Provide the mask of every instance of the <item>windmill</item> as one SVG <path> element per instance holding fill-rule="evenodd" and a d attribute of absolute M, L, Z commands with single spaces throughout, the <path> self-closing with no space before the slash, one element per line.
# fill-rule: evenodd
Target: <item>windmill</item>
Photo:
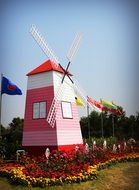
<path fill-rule="evenodd" d="M 49 60 L 44 63 L 27 74 L 28 78 L 28 82 L 25 113 L 25 118 L 22 144 L 28 151 L 33 150 L 40 150 L 40 148 L 44 150 L 46 147 L 59 150 L 63 149 L 73 149 L 76 145 L 80 145 L 83 143 L 80 128 L 79 122 L 79 118 L 77 112 L 77 107 L 75 104 L 75 96 L 74 91 L 78 91 L 81 95 L 77 86 L 71 77 L 72 76 L 69 71 L 70 64 L 71 64 L 79 47 L 82 37 L 81 33 L 77 34 L 71 46 L 67 55 L 68 63 L 65 69 L 62 65 L 61 65 L 58 58 L 52 50 L 39 31 L 35 25 L 32 25 L 30 31 L 31 35 L 45 54 L 49 59 Z M 84 98 L 85 102 L 86 100 L 85 96 Z M 46 114 L 48 116 L 45 118 Z M 36 126 L 34 128 L 31 126 Z"/>
<path fill-rule="evenodd" d="M 47 118 L 48 123 L 52 126 L 50 127 L 54 127 L 56 116 L 57 108 L 58 104 L 58 100 L 61 98 L 64 86 L 63 83 L 66 75 L 69 79 L 70 79 L 73 84 L 73 80 L 72 80 L 68 71 L 69 67 L 73 60 L 76 53 L 79 48 L 80 42 L 81 42 L 82 34 L 80 33 L 77 34 L 71 46 L 67 55 L 68 63 L 66 68 L 64 69 L 60 63 L 59 59 L 58 58 L 55 54 L 54 52 L 46 42 L 44 38 L 40 33 L 36 26 L 34 25 L 31 26 L 30 32 L 34 39 L 43 51 L 48 58 L 54 61 L 54 63 L 58 63 L 56 64 L 56 68 L 59 65 L 63 72 L 63 76 L 61 82 L 61 83 L 57 91 L 56 95 L 53 100 Z"/>

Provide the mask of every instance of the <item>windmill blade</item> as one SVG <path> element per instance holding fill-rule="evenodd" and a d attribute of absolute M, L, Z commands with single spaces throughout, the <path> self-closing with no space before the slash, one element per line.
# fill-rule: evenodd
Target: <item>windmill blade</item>
<path fill-rule="evenodd" d="M 56 116 L 59 104 L 59 100 L 62 98 L 64 87 L 63 83 L 62 82 L 56 94 L 56 97 L 55 95 L 51 105 L 47 118 L 48 119 L 46 119 L 48 123 L 49 123 L 52 128 L 54 127 L 56 119 Z"/>
<path fill-rule="evenodd" d="M 72 83 L 74 83 L 70 76 L 69 72 L 68 74 L 68 69 L 70 65 L 71 62 L 69 62 L 65 70 L 59 63 L 59 65 L 63 71 L 64 74 L 62 79 L 61 82 L 62 83 L 63 83 L 66 76 L 69 78 Z"/>
<path fill-rule="evenodd" d="M 34 39 L 45 54 L 45 56 L 46 54 L 48 58 L 52 60 L 56 63 L 59 63 L 59 59 L 58 58 L 46 42 L 44 38 L 41 34 L 38 29 L 35 25 L 32 25 L 30 29 L 30 32 Z"/>
<path fill-rule="evenodd" d="M 78 49 L 79 49 L 80 43 L 81 43 L 82 35 L 81 33 L 78 33 L 75 38 L 71 46 L 67 55 L 67 57 L 70 63 L 71 62 L 72 62 Z"/>
<path fill-rule="evenodd" d="M 80 83 L 76 80 L 74 80 L 74 82 L 73 87 L 76 94 L 80 96 L 85 104 L 87 104 L 87 94 L 79 84 Z"/>
<path fill-rule="evenodd" d="M 54 128 L 56 119 L 56 115 L 59 107 L 59 102 L 61 101 L 63 94 L 63 93 L 65 89 L 65 85 L 69 85 L 69 87 L 73 87 L 73 82 L 71 85 L 65 81 L 64 83 L 61 82 L 56 94 L 53 99 L 52 104 L 51 102 L 51 107 L 50 107 L 48 115 L 46 120 L 52 128 Z M 62 75 L 60 78 L 62 79 Z"/>

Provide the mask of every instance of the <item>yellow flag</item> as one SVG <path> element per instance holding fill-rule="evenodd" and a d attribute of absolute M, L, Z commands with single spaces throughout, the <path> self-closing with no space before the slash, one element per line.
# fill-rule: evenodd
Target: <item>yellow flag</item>
<path fill-rule="evenodd" d="M 83 102 L 80 98 L 81 97 L 77 96 L 75 97 L 76 105 L 81 106 L 85 106 Z"/>
<path fill-rule="evenodd" d="M 117 107 L 114 103 L 113 105 L 113 102 L 105 100 L 101 100 L 101 102 L 103 105 L 104 106 L 111 109 L 117 109 Z"/>

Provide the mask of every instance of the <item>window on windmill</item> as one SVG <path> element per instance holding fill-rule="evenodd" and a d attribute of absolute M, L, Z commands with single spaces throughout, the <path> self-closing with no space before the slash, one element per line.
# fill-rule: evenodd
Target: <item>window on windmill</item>
<path fill-rule="evenodd" d="M 62 110 L 63 118 L 68 119 L 68 118 L 71 119 L 73 118 L 72 113 L 71 103 L 69 102 L 62 101 L 61 104 Z"/>
<path fill-rule="evenodd" d="M 46 118 L 46 102 L 37 102 L 33 103 L 33 119 L 39 119 Z"/>
<path fill-rule="evenodd" d="M 33 103 L 33 119 L 38 119 L 39 117 L 39 103 Z"/>
<path fill-rule="evenodd" d="M 45 118 L 46 116 L 46 102 L 40 102 L 40 118 Z"/>

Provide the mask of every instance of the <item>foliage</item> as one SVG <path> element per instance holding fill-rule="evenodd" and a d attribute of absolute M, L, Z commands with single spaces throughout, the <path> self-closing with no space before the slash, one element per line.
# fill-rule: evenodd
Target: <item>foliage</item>
<path fill-rule="evenodd" d="M 105 139 L 107 143 L 108 148 L 109 147 L 112 147 L 114 145 L 112 144 L 117 144 L 118 143 L 118 139 L 115 137 L 109 136 L 111 137 L 105 138 L 103 137 L 99 138 L 93 137 L 91 140 L 93 144 L 93 141 L 96 141 L 96 144 L 100 146 L 102 146 L 104 142 Z M 89 142 L 88 141 L 88 143 L 89 143 Z"/>
<path fill-rule="evenodd" d="M 2 139 L 0 141 L 0 153 L 1 157 L 4 157 L 6 159 L 12 159 L 12 156 L 14 156 L 16 152 L 16 150 L 21 149 L 22 145 L 21 147 L 22 136 L 23 124 L 23 119 L 21 119 L 18 117 L 16 118 L 14 118 L 7 128 L 4 128 L 2 125 Z"/>
<path fill-rule="evenodd" d="M 77 184 L 70 184 L 72 185 L 66 184 L 68 185 L 65 184 L 61 186 L 52 186 L 43 188 L 37 187 L 25 187 L 21 185 L 16 185 L 9 184 L 9 180 L 5 178 L 1 177 L 0 178 L 0 189 L 5 190 L 30 190 L 55 190 L 80 190 L 92 189 L 95 190 L 104 190 L 108 189 L 109 186 L 111 190 L 128 189 L 139 189 L 139 185 L 137 176 L 139 176 L 139 163 L 135 162 L 123 162 L 125 163 L 120 163 L 115 165 L 115 167 L 110 167 L 104 170 L 99 171 L 97 180 L 89 181 Z M 128 184 L 127 182 L 128 180 Z"/>
<path fill-rule="evenodd" d="M 79 183 L 83 181 L 93 180 L 97 178 L 97 174 L 99 170 L 106 168 L 119 162 L 132 161 L 139 161 L 139 153 L 123 151 L 118 153 L 114 153 L 109 150 L 103 150 L 102 148 L 98 147 L 93 151 L 90 146 L 89 152 L 84 149 L 79 149 L 78 151 L 68 152 L 63 152 L 53 151 L 50 155 L 49 160 L 44 157 L 37 157 L 39 158 L 34 157 L 30 158 L 25 156 L 21 159 L 20 163 L 8 163 L 0 162 L 0 175 L 9 178 L 12 183 L 16 184 L 20 184 L 26 186 L 35 186 L 44 187 L 52 185 L 59 185 L 75 183 Z"/>
<path fill-rule="evenodd" d="M 94 111 L 90 113 L 89 117 L 82 117 L 80 121 L 82 134 L 84 139 L 88 139 L 84 141 L 92 144 L 92 139 L 96 140 L 97 144 L 102 144 L 104 137 L 107 141 L 108 146 L 109 145 L 123 139 L 127 140 L 132 137 L 133 138 L 137 141 L 138 139 L 139 141 L 139 112 L 136 113 L 136 115 L 132 115 L 128 117 L 127 117 L 125 113 L 124 114 L 120 116 L 114 115 L 114 121 L 115 135 L 116 136 L 112 137 L 113 134 L 112 129 L 112 115 L 107 113 L 107 112 L 102 113 L 103 123 L 103 128 L 104 134 L 102 138 L 101 119 L 101 114 L 97 112 Z M 16 150 L 18 149 L 22 149 L 21 143 L 22 139 L 22 135 L 23 125 L 24 120 L 18 117 L 13 119 L 12 121 L 7 128 L 2 126 L 1 125 L 2 139 L 0 139 L 0 158 L 11 159 L 15 157 Z M 89 137 L 88 121 L 90 125 L 90 135 Z"/>
<path fill-rule="evenodd" d="M 90 127 L 90 138 L 101 138 L 102 136 L 102 121 L 103 123 L 103 136 L 106 138 L 113 136 L 113 124 L 114 123 L 114 136 L 119 140 L 127 139 L 125 140 L 127 140 L 132 137 L 133 138 L 137 140 L 139 140 L 139 112 L 137 112 L 135 116 L 133 115 L 127 117 L 124 112 L 124 114 L 120 116 L 109 114 L 107 112 L 101 113 L 99 113 L 95 111 L 94 111 L 90 113 L 88 117 L 85 117 L 85 116 L 81 118 L 80 122 L 82 133 L 84 139 L 89 139 L 89 125 Z M 114 122 L 111 121 L 113 120 Z"/>

